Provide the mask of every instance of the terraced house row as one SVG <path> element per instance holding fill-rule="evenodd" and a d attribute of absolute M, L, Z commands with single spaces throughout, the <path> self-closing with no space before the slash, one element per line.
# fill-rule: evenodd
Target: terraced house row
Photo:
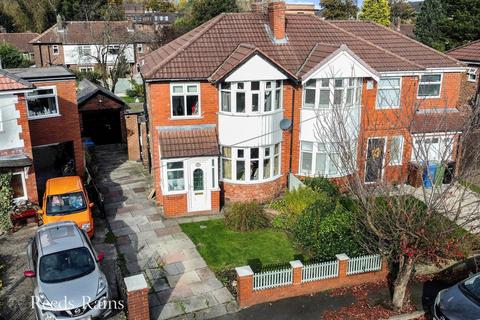
<path fill-rule="evenodd" d="M 465 66 L 453 58 L 438 52 L 396 32 L 373 23 L 360 21 L 326 21 L 316 16 L 303 14 L 285 14 L 285 2 L 270 2 L 267 7 L 257 6 L 252 12 L 222 14 L 146 56 L 141 63 L 141 71 L 145 81 L 149 122 L 150 146 L 157 199 L 168 216 L 218 211 L 223 201 L 267 200 L 276 196 L 286 187 L 290 173 L 300 178 L 318 175 L 339 180 L 358 170 L 366 183 L 405 181 L 409 162 L 413 159 L 412 145 L 427 145 L 430 160 L 435 160 L 446 151 L 454 162 L 460 146 L 456 141 L 462 129 L 462 87 L 467 85 Z M 341 165 L 334 139 L 329 140 L 319 136 L 329 134 L 318 129 L 318 124 L 339 110 L 349 113 L 347 128 L 356 156 L 357 168 L 347 168 Z"/>

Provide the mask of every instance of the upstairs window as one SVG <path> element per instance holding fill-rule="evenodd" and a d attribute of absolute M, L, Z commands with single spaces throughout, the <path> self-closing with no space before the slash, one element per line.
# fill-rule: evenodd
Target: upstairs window
<path fill-rule="evenodd" d="M 144 51 L 143 44 L 137 44 L 137 52 L 139 53 L 143 53 Z"/>
<path fill-rule="evenodd" d="M 400 108 L 400 87 L 401 77 L 390 77 L 388 78 L 381 78 L 378 84 L 378 89 L 377 96 L 376 105 L 378 109 L 391 108 Z"/>
<path fill-rule="evenodd" d="M 467 70 L 468 76 L 468 81 L 473 82 L 477 82 L 478 75 L 477 77 L 478 68 L 468 68 L 468 72 Z"/>
<path fill-rule="evenodd" d="M 304 86 L 304 99 L 303 108 L 314 108 L 327 109 L 334 106 L 337 107 L 350 107 L 361 104 L 361 94 L 362 80 L 359 78 L 338 78 L 332 79 L 324 78 L 322 79 L 312 79 L 306 82 Z"/>
<path fill-rule="evenodd" d="M 91 56 L 91 49 L 90 45 L 80 45 L 78 48 L 79 52 L 79 56 L 82 57 L 86 57 Z"/>
<path fill-rule="evenodd" d="M 426 75 L 421 75 L 418 90 L 418 98 L 433 98 L 440 97 L 441 86 L 442 80 L 442 74 L 430 74 Z"/>
<path fill-rule="evenodd" d="M 253 81 L 251 82 L 225 82 L 220 85 L 220 107 L 221 111 L 242 114 L 246 114 L 262 112 L 269 113 L 281 109 L 283 101 L 282 96 L 282 81 Z"/>
<path fill-rule="evenodd" d="M 171 114 L 173 118 L 178 117 L 198 117 L 200 114 L 199 96 L 200 88 L 199 84 L 171 84 Z"/>
<path fill-rule="evenodd" d="M 44 117 L 56 116 L 59 115 L 59 111 L 58 104 L 56 88 L 54 85 L 49 87 L 40 87 L 32 92 L 27 93 L 27 106 L 29 119 L 36 119 Z"/>
<path fill-rule="evenodd" d="M 120 52 L 120 45 L 109 45 L 107 49 L 108 54 L 111 55 L 118 55 Z"/>

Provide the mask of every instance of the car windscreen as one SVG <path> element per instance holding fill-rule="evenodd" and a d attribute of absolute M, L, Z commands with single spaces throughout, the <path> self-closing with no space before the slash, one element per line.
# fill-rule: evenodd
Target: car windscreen
<path fill-rule="evenodd" d="M 47 215 L 59 215 L 71 213 L 84 210 L 87 208 L 85 198 L 82 192 L 72 192 L 74 193 L 69 193 L 57 195 L 52 195 L 47 197 L 46 210 Z"/>
<path fill-rule="evenodd" d="M 72 280 L 87 275 L 95 270 L 95 263 L 91 253 L 86 247 L 78 247 L 80 248 L 71 249 L 54 253 L 41 257 L 39 264 L 39 274 L 41 282 L 50 283 L 54 283 Z"/>
<path fill-rule="evenodd" d="M 464 288 L 468 291 L 468 293 L 472 295 L 475 299 L 480 300 L 480 274 L 478 274 L 464 281 L 463 284 Z"/>

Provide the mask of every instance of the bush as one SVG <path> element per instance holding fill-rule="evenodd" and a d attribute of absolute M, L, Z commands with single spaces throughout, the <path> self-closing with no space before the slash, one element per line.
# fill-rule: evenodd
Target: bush
<path fill-rule="evenodd" d="M 293 228 L 293 234 L 294 238 L 299 245 L 310 253 L 315 259 L 322 260 L 330 259 L 334 258 L 336 254 L 345 253 L 350 256 L 357 256 L 364 253 L 359 243 L 356 239 L 353 224 L 354 218 L 353 213 L 345 209 L 338 200 L 329 198 L 321 198 L 305 210 L 298 218 Z"/>
<path fill-rule="evenodd" d="M 320 197 L 324 197 L 327 195 L 315 191 L 310 188 L 306 187 L 291 191 L 287 191 L 284 197 L 273 201 L 270 206 L 274 209 L 280 212 L 280 215 L 276 216 L 273 221 L 273 225 L 274 227 L 286 230 L 291 230 L 292 226 L 295 224 L 298 217 L 305 209 L 317 201 Z"/>
<path fill-rule="evenodd" d="M 246 203 L 233 203 L 229 205 L 225 208 L 225 226 L 233 230 L 242 232 L 255 230 L 258 229 L 268 227 L 270 226 L 270 220 L 267 214 L 262 206 L 255 202 L 248 202 Z"/>
<path fill-rule="evenodd" d="M 338 186 L 333 183 L 326 178 L 322 177 L 316 177 L 314 178 L 306 178 L 304 182 L 305 185 L 318 192 L 324 192 L 330 197 L 338 197 L 340 194 Z"/>
<path fill-rule="evenodd" d="M 10 215 L 13 205 L 13 192 L 10 183 L 12 174 L 8 172 L 4 173 L 0 173 L 0 231 L 7 231 L 13 226 L 10 219 Z"/>

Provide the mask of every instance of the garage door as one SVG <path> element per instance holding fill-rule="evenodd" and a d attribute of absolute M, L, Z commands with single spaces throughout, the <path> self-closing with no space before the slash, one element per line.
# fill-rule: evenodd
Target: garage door
<path fill-rule="evenodd" d="M 83 137 L 89 137 L 95 144 L 99 145 L 121 143 L 122 139 L 121 133 L 120 114 L 120 110 L 100 110 L 98 111 L 90 111 L 82 113 L 83 131 Z"/>

